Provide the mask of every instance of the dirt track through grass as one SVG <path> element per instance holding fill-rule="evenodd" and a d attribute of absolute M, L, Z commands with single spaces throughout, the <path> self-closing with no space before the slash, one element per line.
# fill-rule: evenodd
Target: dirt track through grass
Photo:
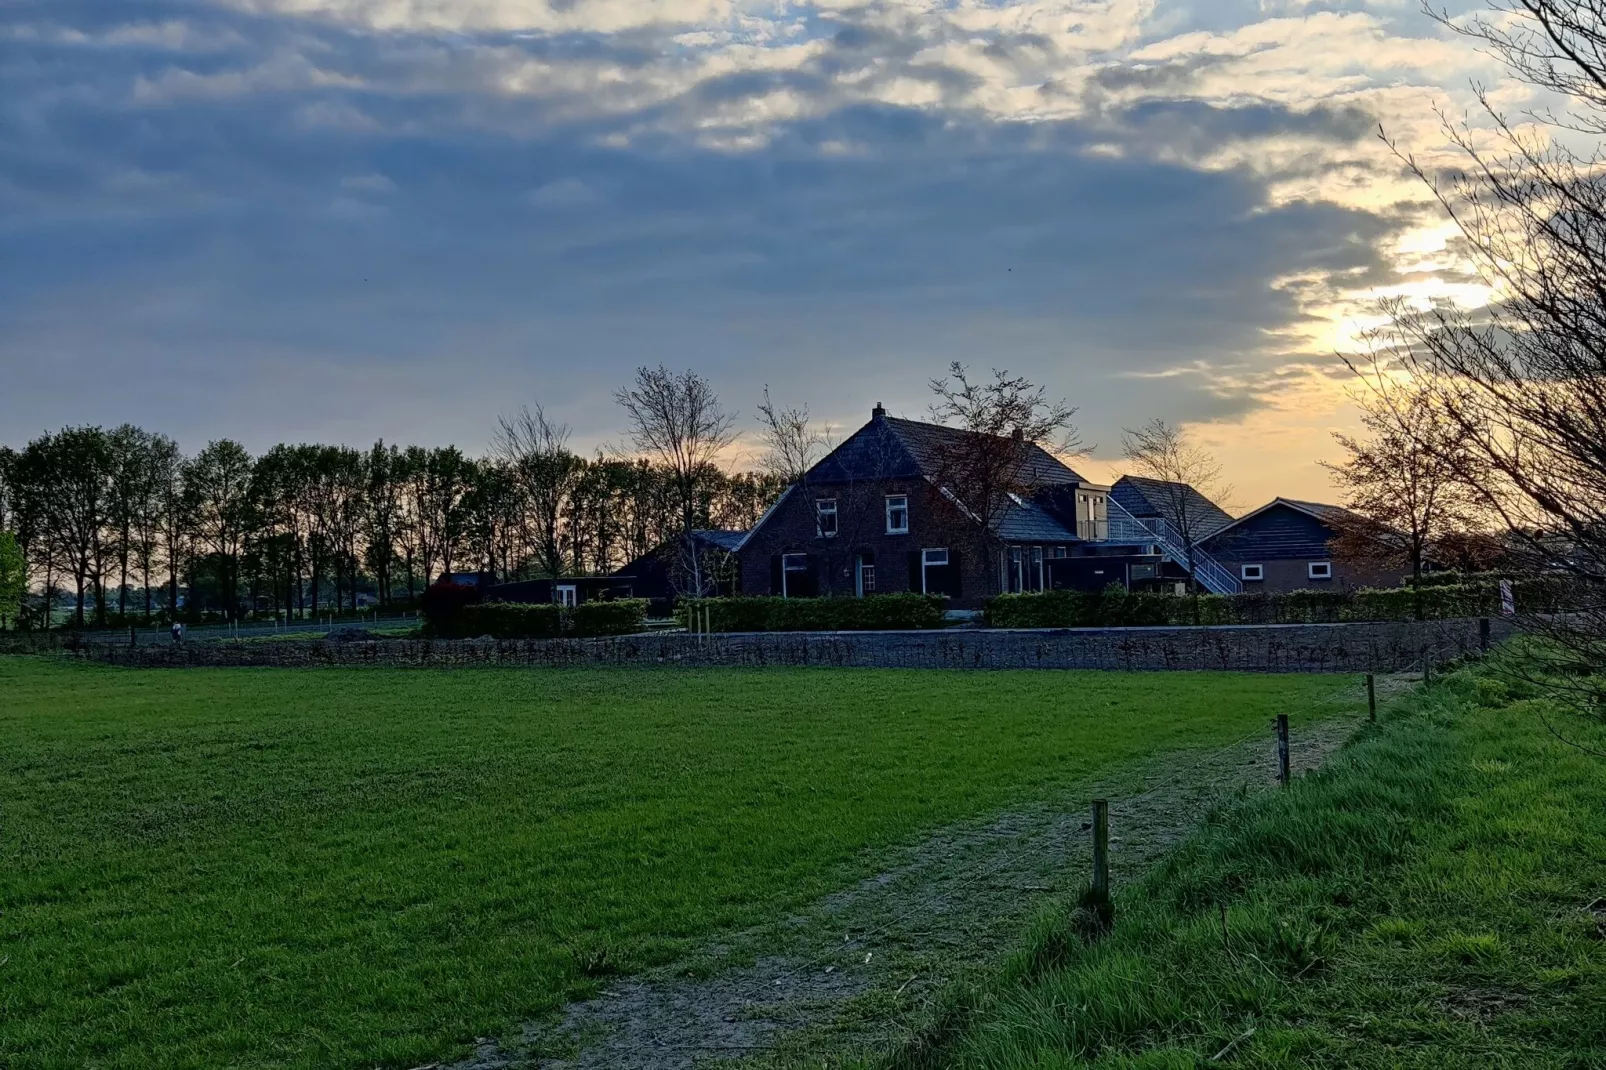
<path fill-rule="evenodd" d="M 488 1042 L 453 1070 L 505 1070 L 535 1066 L 557 1070 L 678 1070 L 715 1064 L 767 1067 L 834 1065 L 883 1053 L 929 1023 L 943 988 L 973 970 L 984 969 L 1018 943 L 1022 926 L 1046 897 L 1079 886 L 1089 878 L 1088 801 L 1099 796 L 1111 798 L 1112 878 L 1117 884 L 1134 880 L 1190 830 L 1211 807 L 1234 795 L 1275 788 L 1276 758 L 1270 725 L 1238 743 L 1214 750 L 1187 752 L 1115 772 L 1069 797 L 944 829 L 908 850 L 877 855 L 878 875 L 819 901 L 809 911 L 741 933 L 685 962 L 613 984 L 600 997 L 570 1006 L 562 1015 L 534 1023 L 512 1042 Z M 1290 763 L 1296 775 L 1316 767 L 1349 736 L 1358 722 L 1348 716 L 1295 721 Z"/>

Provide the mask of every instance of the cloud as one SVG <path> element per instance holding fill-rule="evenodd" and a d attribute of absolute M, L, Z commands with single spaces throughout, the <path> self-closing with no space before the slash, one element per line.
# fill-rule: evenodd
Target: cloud
<path fill-rule="evenodd" d="M 196 438 L 234 431 L 247 437 L 475 437 L 508 397 L 562 406 L 593 442 L 613 435 L 609 388 L 644 359 L 700 368 L 739 400 L 768 381 L 850 421 L 870 394 L 918 413 L 927 376 L 953 358 L 1022 370 L 1082 405 L 1091 435 L 1104 440 L 1149 414 L 1220 423 L 1283 406 L 1320 373 L 1312 357 L 1369 290 L 1462 282 L 1449 252 L 1430 263 L 1405 240 L 1429 220 L 1372 132 L 1376 122 L 1419 121 L 1454 72 L 1479 69 L 1463 47 L 1383 4 L 1281 6 L 1267 18 L 1257 3 L 1157 4 L 1143 0 L 1026 0 L 1010 3 L 511 0 L 32 0 L 9 8 L 0 31 L 15 54 L 0 107 L 0 232 L 13 255 L 0 262 L 0 362 L 21 370 L 0 405 L 0 440 L 40 419 L 114 419 L 132 397 L 144 421 Z M 183 389 L 127 389 L 129 370 Z"/>

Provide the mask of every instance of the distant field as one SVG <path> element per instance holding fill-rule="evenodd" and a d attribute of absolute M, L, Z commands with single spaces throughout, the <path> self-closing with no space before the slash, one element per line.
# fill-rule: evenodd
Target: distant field
<path fill-rule="evenodd" d="M 1246 675 L 785 670 L 721 671 L 125 670 L 0 657 L 0 1065 L 11 1067 L 413 1066 L 461 1053 L 472 1037 L 496 1034 L 593 986 L 582 967 L 604 960 L 628 968 L 668 960 L 727 928 L 765 920 L 870 873 L 864 849 L 905 843 L 926 830 L 1060 792 L 1120 764 L 1186 748 L 1220 746 L 1262 726 L 1274 712 L 1351 702 L 1353 678 Z"/>

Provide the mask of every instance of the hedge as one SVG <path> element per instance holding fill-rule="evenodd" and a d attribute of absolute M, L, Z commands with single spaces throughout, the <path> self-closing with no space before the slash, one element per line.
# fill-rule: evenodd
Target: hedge
<path fill-rule="evenodd" d="M 774 597 L 733 597 L 682 601 L 677 608 L 677 618 L 690 627 L 701 628 L 706 617 L 711 630 L 719 632 L 885 630 L 934 629 L 944 627 L 945 596 L 908 593 L 892 593 L 859 598 L 837 597 L 786 598 Z"/>
<path fill-rule="evenodd" d="M 995 627 L 1095 627 L 1359 622 L 1492 616 L 1501 613 L 1499 584 L 1494 582 L 1402 588 L 1339 590 L 1300 590 L 1278 594 L 1257 593 L 1196 596 L 1131 592 L 1118 585 L 1096 592 L 1065 590 L 996 596 L 985 605 L 986 624 Z M 1556 612 L 1577 606 L 1582 600 L 1576 584 L 1553 576 L 1514 580 L 1514 596 L 1519 613 Z"/>
<path fill-rule="evenodd" d="M 587 637 L 634 634 L 645 630 L 649 604 L 647 599 L 618 599 L 609 601 L 592 601 L 582 603 L 567 612 L 567 631 L 576 636 Z"/>
<path fill-rule="evenodd" d="M 567 609 L 553 603 L 517 603 L 493 602 L 464 605 L 444 618 L 431 618 L 428 623 L 429 634 L 444 638 L 473 638 L 491 636 L 500 639 L 545 639 L 563 637 L 590 637 L 629 634 L 645 630 L 648 602 L 643 599 L 623 599 L 612 601 L 589 602 Z"/>

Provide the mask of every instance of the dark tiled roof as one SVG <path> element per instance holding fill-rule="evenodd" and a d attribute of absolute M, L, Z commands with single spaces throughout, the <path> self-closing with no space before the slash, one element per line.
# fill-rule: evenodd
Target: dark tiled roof
<path fill-rule="evenodd" d="M 1347 508 L 1335 505 L 1281 498 L 1275 500 L 1308 513 L 1330 525 L 1335 525 L 1351 522 L 1366 525 L 1365 519 Z"/>
<path fill-rule="evenodd" d="M 1012 542 L 1059 542 L 1066 543 L 1079 541 L 1074 533 L 1040 505 L 1032 502 L 1017 502 L 1011 504 L 997 522 L 996 531 L 999 538 Z"/>
<path fill-rule="evenodd" d="M 746 535 L 746 530 L 708 529 L 699 529 L 692 532 L 693 538 L 723 550 L 734 551 Z"/>
<path fill-rule="evenodd" d="M 842 483 L 891 479 L 918 479 L 922 473 L 919 463 L 886 419 L 872 419 L 809 470 L 805 478 L 808 483 Z"/>
<path fill-rule="evenodd" d="M 1159 517 L 1179 527 L 1179 515 L 1186 511 L 1194 540 L 1203 539 L 1233 523 L 1233 518 L 1191 485 L 1129 475 L 1120 478 L 1112 488 L 1110 497 L 1129 513 L 1138 518 Z"/>
<path fill-rule="evenodd" d="M 890 417 L 874 418 L 807 473 L 811 484 L 886 479 L 905 479 L 934 476 L 942 470 L 944 455 L 964 449 L 975 432 L 919 421 Z M 1041 447 L 1033 444 L 1027 448 L 1019 481 L 1022 485 L 1038 487 L 1083 481 L 1082 477 Z"/>

